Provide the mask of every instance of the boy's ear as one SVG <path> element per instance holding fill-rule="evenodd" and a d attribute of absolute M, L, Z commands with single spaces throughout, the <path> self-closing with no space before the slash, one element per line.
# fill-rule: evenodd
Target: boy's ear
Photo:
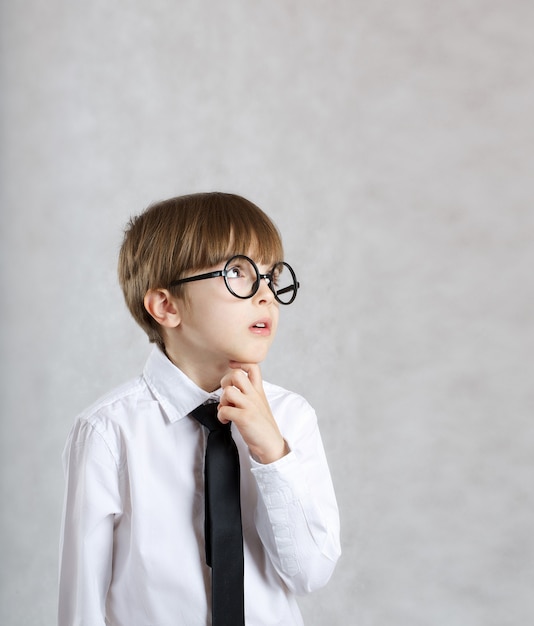
<path fill-rule="evenodd" d="M 144 305 L 146 310 L 155 320 L 159 325 L 169 328 L 175 328 L 181 323 L 181 316 L 179 306 L 176 298 L 173 298 L 167 289 L 151 289 L 145 294 L 144 301 Z"/>

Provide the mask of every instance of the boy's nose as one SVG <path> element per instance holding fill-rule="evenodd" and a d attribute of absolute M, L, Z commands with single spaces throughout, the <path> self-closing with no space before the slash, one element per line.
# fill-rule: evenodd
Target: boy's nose
<path fill-rule="evenodd" d="M 271 281 L 268 276 L 264 276 L 260 281 L 259 287 L 256 296 L 259 297 L 260 301 L 270 301 L 274 300 L 274 294 L 270 286 Z"/>

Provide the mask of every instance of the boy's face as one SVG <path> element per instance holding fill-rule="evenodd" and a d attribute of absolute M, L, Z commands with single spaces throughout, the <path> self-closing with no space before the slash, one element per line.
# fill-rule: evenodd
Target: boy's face
<path fill-rule="evenodd" d="M 231 360 L 241 363 L 259 363 L 264 360 L 273 341 L 277 330 L 279 315 L 279 306 L 266 280 L 262 280 L 259 289 L 250 299 L 240 299 L 231 294 L 227 288 L 223 276 L 186 284 L 184 298 L 179 300 L 180 323 L 168 336 L 169 342 L 176 342 L 179 367 L 194 379 L 193 372 L 198 370 L 224 372 Z M 269 273 L 271 266 L 258 264 L 261 273 Z M 224 263 L 220 267 L 208 268 L 206 271 L 223 269 Z"/>

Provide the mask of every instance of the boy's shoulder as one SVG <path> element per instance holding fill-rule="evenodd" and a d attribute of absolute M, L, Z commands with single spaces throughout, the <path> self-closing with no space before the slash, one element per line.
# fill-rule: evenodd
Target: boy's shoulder
<path fill-rule="evenodd" d="M 100 397 L 77 416 L 78 420 L 95 421 L 104 416 L 117 416 L 138 403 L 147 394 L 147 386 L 141 375 L 115 387 Z"/>
<path fill-rule="evenodd" d="M 263 380 L 263 385 L 266 396 L 273 411 L 279 407 L 289 408 L 295 411 L 304 411 L 314 413 L 313 409 L 306 399 L 301 395 L 295 392 L 286 389 L 280 386 Z"/>
<path fill-rule="evenodd" d="M 114 388 L 77 415 L 71 428 L 64 451 L 64 462 L 66 463 L 72 449 L 92 449 L 91 453 L 102 465 L 112 459 L 111 463 L 118 467 L 122 463 L 121 448 L 122 434 L 127 433 L 129 418 L 140 404 L 150 399 L 146 394 L 147 389 L 141 375 Z"/>

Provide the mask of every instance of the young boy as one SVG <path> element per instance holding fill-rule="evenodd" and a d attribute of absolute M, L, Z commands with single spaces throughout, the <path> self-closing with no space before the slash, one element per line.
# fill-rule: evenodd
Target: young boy
<path fill-rule="evenodd" d="M 233 194 L 207 193 L 178 197 L 154 205 L 128 223 L 119 259 L 119 279 L 130 311 L 155 345 L 140 377 L 108 394 L 78 418 L 67 441 L 64 458 L 67 481 L 62 534 L 59 611 L 59 626 L 205 626 L 212 623 L 211 568 L 206 564 L 204 466 L 207 431 L 190 413 L 210 400 L 218 402 L 217 418 L 221 424 L 229 424 L 239 455 L 244 571 L 244 607 L 246 626 L 303 624 L 295 597 L 327 584 L 340 554 L 338 510 L 315 414 L 304 398 L 262 380 L 260 368 L 276 334 L 280 304 L 291 304 L 299 286 L 293 271 L 284 261 L 280 235 L 268 217 L 254 204 Z"/>

